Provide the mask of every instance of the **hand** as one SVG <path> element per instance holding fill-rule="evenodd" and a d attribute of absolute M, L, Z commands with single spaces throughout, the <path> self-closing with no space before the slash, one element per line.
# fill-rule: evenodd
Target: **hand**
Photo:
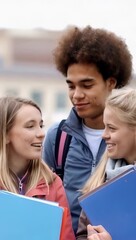
<path fill-rule="evenodd" d="M 111 236 L 110 235 L 103 226 L 99 225 L 100 226 L 96 226 L 88 225 L 87 228 L 88 237 L 87 240 L 112 240 Z"/>

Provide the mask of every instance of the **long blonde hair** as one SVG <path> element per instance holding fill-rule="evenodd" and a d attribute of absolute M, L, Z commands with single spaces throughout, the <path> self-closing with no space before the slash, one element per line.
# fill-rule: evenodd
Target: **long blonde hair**
<path fill-rule="evenodd" d="M 112 90 L 112 92 L 109 96 L 106 101 L 105 107 L 107 107 L 114 110 L 114 113 L 117 114 L 118 118 L 123 122 L 129 125 L 130 126 L 136 127 L 136 89 L 128 88 L 130 87 L 126 87 L 121 89 L 116 89 Z M 85 184 L 82 190 L 82 193 L 85 194 L 89 192 L 99 186 L 104 183 L 105 179 L 105 172 L 106 166 L 108 159 L 108 154 L 106 149 L 101 159 L 94 172 L 89 178 Z"/>
<path fill-rule="evenodd" d="M 12 172 L 9 167 L 7 150 L 6 137 L 7 134 L 14 124 L 16 116 L 19 110 L 22 106 L 23 105 L 29 105 L 33 106 L 38 109 L 41 114 L 41 111 L 37 104 L 31 100 L 26 99 L 22 98 L 7 97 L 3 97 L 1 98 L 0 99 L 0 184 L 1 188 L 2 188 L 8 191 L 16 193 L 18 192 L 17 185 L 17 180 L 13 173 Z M 48 186 L 52 181 L 53 183 L 54 176 L 52 172 L 46 164 L 40 159 L 35 159 L 37 160 L 31 160 L 30 163 L 29 171 L 29 175 L 26 187 L 27 192 L 28 191 L 35 186 L 36 186 L 40 179 L 44 178 Z"/>

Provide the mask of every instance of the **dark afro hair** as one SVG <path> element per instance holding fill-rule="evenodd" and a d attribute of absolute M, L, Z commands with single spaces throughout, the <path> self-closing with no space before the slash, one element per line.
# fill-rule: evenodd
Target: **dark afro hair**
<path fill-rule="evenodd" d="M 104 29 L 94 28 L 88 26 L 82 29 L 74 26 L 67 29 L 61 37 L 60 41 L 59 41 L 58 45 L 54 51 L 54 58 L 56 65 L 57 69 L 65 76 L 67 75 L 67 71 L 69 66 L 75 63 L 91 64 L 95 64 L 98 70 L 102 75 L 105 81 L 110 77 L 114 77 L 117 81 L 116 89 L 125 86 L 129 82 L 132 72 L 132 57 L 125 42 L 122 38 L 117 36 L 112 32 L 108 31 Z"/>

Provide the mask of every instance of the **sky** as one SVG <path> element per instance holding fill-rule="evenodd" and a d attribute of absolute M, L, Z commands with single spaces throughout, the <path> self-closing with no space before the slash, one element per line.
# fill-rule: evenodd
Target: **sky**
<path fill-rule="evenodd" d="M 68 25 L 76 25 L 80 27 L 85 27 L 86 25 L 90 25 L 93 27 L 98 27 L 107 29 L 114 32 L 125 40 L 131 53 L 133 57 L 133 69 L 136 74 L 136 13 L 135 0 L 0 0 L 0 28 L 6 28 L 10 29 L 12 28 L 21 30 L 22 29 L 28 29 L 41 28 L 49 30 L 61 30 L 65 29 Z"/>

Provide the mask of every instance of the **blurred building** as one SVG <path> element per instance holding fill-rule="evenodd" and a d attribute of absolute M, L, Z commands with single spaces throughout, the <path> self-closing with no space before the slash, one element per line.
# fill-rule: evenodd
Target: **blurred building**
<path fill-rule="evenodd" d="M 67 86 L 64 77 L 57 71 L 55 66 L 53 62 L 52 52 L 56 45 L 59 35 L 60 37 L 61 32 L 53 32 L 42 30 L 22 31 L 16 30 L 0 30 L 0 96 L 4 96 L 8 95 L 13 96 L 17 96 L 30 98 L 36 101 L 42 109 L 43 115 L 45 122 L 45 126 L 48 128 L 53 122 L 58 121 L 63 118 L 66 118 L 68 114 L 71 107 L 67 92 Z"/>
<path fill-rule="evenodd" d="M 28 31 L 20 30 L 7 30 L 1 29 L 0 32 L 0 96 L 5 96 L 10 95 L 30 98 L 37 102 L 42 110 L 46 128 L 47 128 L 53 123 L 57 121 L 68 116 L 71 105 L 67 92 L 68 91 L 66 82 L 64 77 L 57 71 L 55 66 L 53 62 L 53 51 L 58 41 L 58 39 L 62 33 L 61 31 L 48 31 L 40 29 Z M 132 87 L 136 87 L 136 79 L 134 74 L 131 84 Z"/>

